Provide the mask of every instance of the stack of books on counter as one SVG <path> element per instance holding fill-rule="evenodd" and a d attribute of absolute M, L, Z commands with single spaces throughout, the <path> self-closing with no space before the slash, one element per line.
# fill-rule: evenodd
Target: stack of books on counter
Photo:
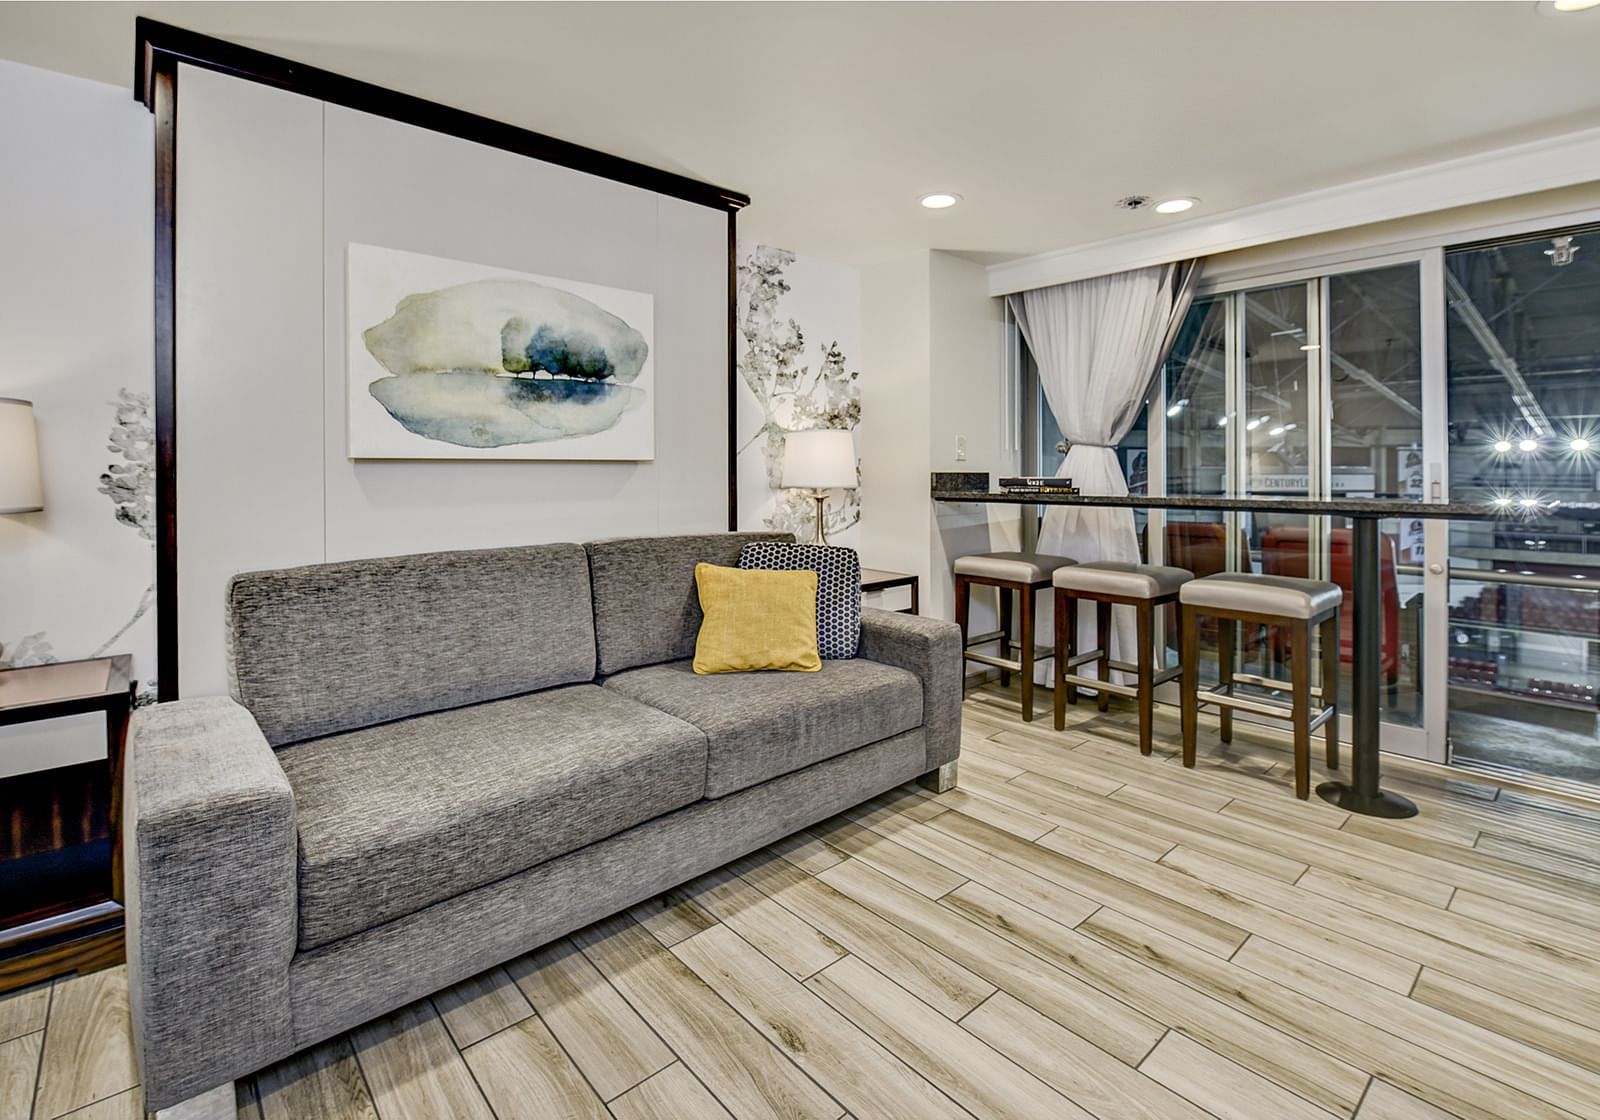
<path fill-rule="evenodd" d="M 1050 494 L 1077 495 L 1080 491 L 1074 486 L 1071 477 L 1043 477 L 1022 476 L 1018 477 L 1001 477 L 997 482 L 1004 492 L 1011 494 Z"/>

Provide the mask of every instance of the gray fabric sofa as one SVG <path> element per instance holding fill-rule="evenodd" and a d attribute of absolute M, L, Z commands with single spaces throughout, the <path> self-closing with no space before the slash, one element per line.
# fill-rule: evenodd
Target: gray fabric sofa
<path fill-rule="evenodd" d="M 959 750 L 962 656 L 954 624 L 867 609 L 857 659 L 825 662 L 821 672 L 695 676 L 688 667 L 701 617 L 692 574 L 696 561 L 733 565 L 744 541 L 778 534 L 715 534 L 408 556 L 245 574 L 231 581 L 226 602 L 231 696 L 181 700 L 137 712 L 126 755 L 124 830 L 131 1004 L 149 1108 L 169 1107 L 529 950 L 913 778 L 949 785 Z"/>

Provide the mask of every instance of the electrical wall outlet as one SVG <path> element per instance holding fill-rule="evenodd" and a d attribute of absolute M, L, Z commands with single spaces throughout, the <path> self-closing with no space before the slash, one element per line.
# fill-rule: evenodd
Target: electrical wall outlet
<path fill-rule="evenodd" d="M 967 459 L 967 442 L 965 436 L 959 436 L 956 438 L 955 451 L 955 461 L 964 463 Z"/>

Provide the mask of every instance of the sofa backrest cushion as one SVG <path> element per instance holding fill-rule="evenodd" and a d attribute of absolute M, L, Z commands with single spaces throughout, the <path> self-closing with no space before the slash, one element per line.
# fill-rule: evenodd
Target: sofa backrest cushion
<path fill-rule="evenodd" d="M 352 561 L 236 575 L 228 585 L 226 621 L 231 692 L 255 717 L 269 743 L 278 746 L 415 715 L 593 679 L 596 653 L 587 557 L 579 544 L 433 553 Z"/>
<path fill-rule="evenodd" d="M 695 565 L 700 562 L 736 568 L 741 547 L 750 541 L 794 541 L 791 533 L 751 532 L 611 539 L 586 544 L 593 582 L 594 616 L 600 675 L 608 675 L 631 668 L 693 657 L 702 616 L 695 584 Z"/>

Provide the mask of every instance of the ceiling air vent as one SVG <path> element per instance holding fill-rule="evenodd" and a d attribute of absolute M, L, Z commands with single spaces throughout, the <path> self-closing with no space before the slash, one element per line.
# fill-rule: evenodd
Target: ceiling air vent
<path fill-rule="evenodd" d="M 1130 195 L 1117 200 L 1114 205 L 1120 210 L 1135 211 L 1145 209 L 1151 205 L 1151 197 L 1144 195 Z"/>

